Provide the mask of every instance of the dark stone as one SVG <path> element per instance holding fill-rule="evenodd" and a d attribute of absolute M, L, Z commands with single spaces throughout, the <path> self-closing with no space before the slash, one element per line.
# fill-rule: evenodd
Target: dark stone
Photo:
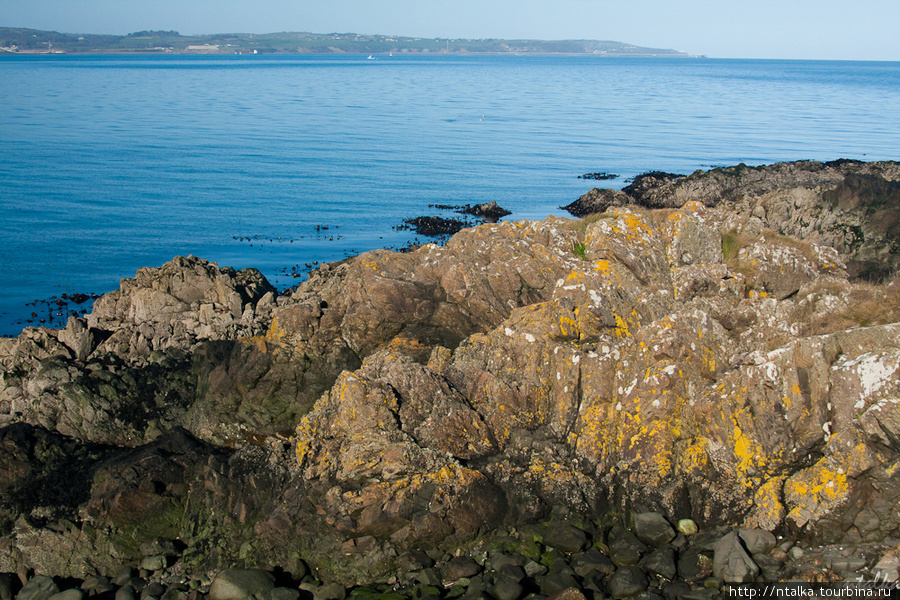
<path fill-rule="evenodd" d="M 462 213 L 478 217 L 490 222 L 495 222 L 505 216 L 512 214 L 511 212 L 500 207 L 494 200 L 490 202 L 479 204 L 474 206 L 468 205 L 462 210 Z"/>
<path fill-rule="evenodd" d="M 584 548 L 588 542 L 587 534 L 582 530 L 574 526 L 567 523 L 551 523 L 542 528 L 543 543 L 547 546 L 561 551 L 567 553 L 573 553 L 578 552 Z"/>
<path fill-rule="evenodd" d="M 657 512 L 647 512 L 634 515 L 634 532 L 637 538 L 650 546 L 657 547 L 668 543 L 675 537 L 676 533 L 671 524 L 667 521 L 663 515 Z"/>
<path fill-rule="evenodd" d="M 578 582 L 570 572 L 561 571 L 556 573 L 552 572 L 539 578 L 538 582 L 540 591 L 543 595 L 551 596 L 556 593 L 561 592 L 570 588 L 579 588 Z"/>
<path fill-rule="evenodd" d="M 126 585 L 116 590 L 114 598 L 116 600 L 137 600 L 138 596 L 134 589 L 131 585 Z"/>
<path fill-rule="evenodd" d="M 481 572 L 481 566 L 469 557 L 454 557 L 444 566 L 443 577 L 444 581 L 449 583 L 465 577 L 472 577 Z"/>
<path fill-rule="evenodd" d="M 658 575 L 666 579 L 671 580 L 675 578 L 677 573 L 674 550 L 669 547 L 663 547 L 655 550 L 644 557 L 639 564 L 649 575 Z"/>
<path fill-rule="evenodd" d="M 614 173 L 600 172 L 595 172 L 593 173 L 588 173 L 578 176 L 579 179 L 592 180 L 609 180 L 614 179 L 618 177 L 618 175 Z"/>
<path fill-rule="evenodd" d="M 691 590 L 691 586 L 682 581 L 665 582 L 660 588 L 663 596 L 668 600 L 677 600 Z"/>
<path fill-rule="evenodd" d="M 614 525 L 610 531 L 608 537 L 608 545 L 610 549 L 611 559 L 616 566 L 634 565 L 638 563 L 643 553 L 648 550 L 647 546 L 642 543 L 632 532 L 619 525 Z"/>
<path fill-rule="evenodd" d="M 618 599 L 627 598 L 634 596 L 646 590 L 649 582 L 646 574 L 639 568 L 635 566 L 621 566 L 610 578 L 608 584 L 608 591 L 611 596 Z"/>
<path fill-rule="evenodd" d="M 730 583 L 743 583 L 751 581 L 759 574 L 760 570 L 747 552 L 736 532 L 731 532 L 718 541 L 714 550 L 713 574 L 716 577 Z"/>
<path fill-rule="evenodd" d="M 427 568 L 415 573 L 415 578 L 420 584 L 428 586 L 438 586 L 442 584 L 442 579 L 439 572 L 436 568 Z"/>
<path fill-rule="evenodd" d="M 616 190 L 593 188 L 568 205 L 560 208 L 568 212 L 575 217 L 584 217 L 591 214 L 602 213 L 612 206 L 621 206 L 630 202 L 630 198 L 622 192 Z"/>
<path fill-rule="evenodd" d="M 684 175 L 670 173 L 659 171 L 651 171 L 635 176 L 630 184 L 622 189 L 623 192 L 633 198 L 640 204 L 649 190 L 651 190 L 671 181 L 681 179 Z"/>
<path fill-rule="evenodd" d="M 186 599 L 190 592 L 189 586 L 182 584 L 174 584 L 167 588 L 160 598 L 160 600 L 186 600 Z M 287 598 L 283 600 L 298 600 L 295 596 L 294 598 Z M 272 600 L 277 600 L 273 594 Z"/>
<path fill-rule="evenodd" d="M 313 593 L 314 600 L 343 600 L 346 596 L 346 588 L 342 585 L 338 583 L 333 583 L 331 584 L 323 585 Z"/>
<path fill-rule="evenodd" d="M 584 552 L 576 554 L 571 557 L 569 563 L 574 572 L 580 577 L 584 577 L 592 571 L 596 571 L 605 575 L 610 575 L 615 572 L 616 567 L 612 561 L 605 555 L 595 548 L 592 548 Z"/>
<path fill-rule="evenodd" d="M 508 565 L 515 566 L 522 566 L 523 562 L 521 556 L 514 556 L 500 552 L 499 552 L 492 555 L 490 559 L 490 567 L 494 570 L 499 572 L 503 567 Z"/>
<path fill-rule="evenodd" d="M 150 597 L 160 598 L 166 592 L 166 588 L 161 584 L 157 582 L 150 582 L 141 592 L 141 599 L 145 600 Z"/>
<path fill-rule="evenodd" d="M 497 576 L 507 578 L 514 581 L 519 582 L 523 581 L 527 576 L 525 570 L 520 566 L 512 564 L 505 564 L 497 572 Z"/>
<path fill-rule="evenodd" d="M 47 600 L 51 597 L 59 592 L 59 588 L 52 578 L 44 575 L 38 575 L 31 578 L 23 587 L 16 596 L 16 600 Z"/>
<path fill-rule="evenodd" d="M 692 548 L 679 555 L 677 565 L 678 575 L 682 578 L 689 582 L 694 582 L 702 580 L 712 574 L 713 564 L 713 560 L 710 552 L 702 551 Z"/>
<path fill-rule="evenodd" d="M 494 582 L 489 591 L 496 600 L 517 600 L 522 596 L 524 589 L 518 580 L 506 576 L 500 575 L 494 578 Z"/>
<path fill-rule="evenodd" d="M 452 218 L 446 218 L 434 216 L 422 216 L 403 220 L 404 224 L 397 229 L 413 229 L 417 234 L 429 237 L 440 237 L 449 236 L 459 232 L 464 228 L 473 226 L 474 224 L 460 219 Z"/>
<path fill-rule="evenodd" d="M 84 592 L 80 589 L 76 588 L 72 588 L 57 593 L 50 597 L 50 600 L 81 600 L 84 596 Z"/>

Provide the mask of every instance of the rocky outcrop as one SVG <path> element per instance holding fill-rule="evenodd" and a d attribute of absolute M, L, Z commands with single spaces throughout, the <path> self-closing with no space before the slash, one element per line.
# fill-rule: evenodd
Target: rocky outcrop
<path fill-rule="evenodd" d="M 736 230 L 756 235 L 766 229 L 831 247 L 841 252 L 852 277 L 881 279 L 892 274 L 898 266 L 900 246 L 900 164 L 893 162 L 865 162 L 840 160 L 826 163 L 806 161 L 749 167 L 742 165 L 695 172 L 687 177 L 654 172 L 641 176 L 621 191 L 593 189 L 564 209 L 579 217 L 602 212 L 612 206 L 622 206 L 632 203 L 648 208 L 677 208 L 689 201 L 698 201 L 710 207 L 722 206 L 730 211 L 729 222 Z"/>
<path fill-rule="evenodd" d="M 698 199 L 667 207 L 615 206 L 584 219 L 489 224 L 461 231 L 442 246 L 429 244 L 409 253 L 374 251 L 317 270 L 290 294 L 277 297 L 257 273 L 222 270 L 198 259 L 182 259 L 145 271 L 96 303 L 94 313 L 62 330 L 30 329 L 0 345 L 2 363 L 0 484 L 9 490 L 34 489 L 35 474 L 71 471 L 74 494 L 4 503 L 0 572 L 31 568 L 78 577 L 142 558 L 141 543 L 175 539 L 181 572 L 280 565 L 287 569 L 311 568 L 321 582 L 358 583 L 402 577 L 416 555 L 416 572 L 435 585 L 449 584 L 420 554 L 443 562 L 443 577 L 484 577 L 470 588 L 516 600 L 532 585 L 553 594 L 574 586 L 622 597 L 662 588 L 653 581 L 680 579 L 689 589 L 712 577 L 744 582 L 783 574 L 789 548 L 769 547 L 773 532 L 801 544 L 879 544 L 900 535 L 895 465 L 900 455 L 900 281 L 861 282 L 850 267 L 871 245 L 838 244 L 840 227 L 853 217 L 868 237 L 875 203 L 893 211 L 893 164 L 797 164 L 774 167 L 769 190 L 745 168 L 707 174 L 690 176 Z M 473 570 L 463 557 L 486 533 L 533 532 L 508 542 L 534 563 L 516 562 Z M 661 204 L 661 189 L 686 190 L 680 180 L 658 174 L 633 189 Z M 849 177 L 877 177 L 889 183 L 840 187 Z M 55 546 L 74 558 L 64 564 L 50 560 Z M 789 198 L 800 217 L 789 211 L 774 224 Z M 841 177 L 826 191 L 822 173 Z M 791 227 L 815 233 L 797 238 Z M 553 526 L 530 529 L 552 517 Z M 86 558 L 99 551 L 108 562 Z"/>

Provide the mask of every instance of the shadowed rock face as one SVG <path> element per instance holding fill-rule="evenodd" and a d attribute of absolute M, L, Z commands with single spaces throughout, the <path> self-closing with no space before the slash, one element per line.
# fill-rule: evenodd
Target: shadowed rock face
<path fill-rule="evenodd" d="M 738 525 L 823 542 L 877 542 L 900 535 L 893 464 L 900 458 L 900 294 L 896 279 L 877 284 L 851 280 L 848 264 L 866 249 L 839 236 L 841 219 L 871 220 L 895 205 L 894 164 L 797 164 L 774 166 L 767 184 L 757 169 L 737 168 L 682 178 L 645 180 L 641 193 L 659 204 L 665 187 L 670 208 L 616 207 L 585 219 L 490 224 L 462 231 L 443 246 L 427 245 L 412 253 L 370 252 L 318 270 L 288 296 L 277 297 L 256 272 L 233 272 L 190 257 L 145 270 L 97 302 L 94 314 L 61 330 L 28 329 L 16 340 L 1 340 L 0 436 L 0 486 L 27 485 L 41 463 L 30 437 L 39 437 L 72 468 L 80 494 L 73 501 L 54 499 L 55 509 L 3 501 L 6 541 L 0 547 L 0 572 L 24 561 L 70 571 L 47 558 L 51 544 L 69 544 L 85 571 L 110 569 L 112 563 L 87 558 L 101 551 L 121 562 L 136 553 L 134 541 L 153 536 L 181 539 L 189 568 L 308 562 L 323 574 L 358 583 L 393 572 L 398 553 L 439 546 L 450 550 L 486 530 L 544 517 L 560 507 L 599 522 L 652 511 L 656 524 L 691 518 L 704 529 Z M 667 573 L 674 560 L 665 553 L 647 560 Z M 825 173 L 836 182 L 815 189 L 803 186 Z M 738 542 L 725 564 L 741 566 Z M 674 205 L 692 189 L 699 199 Z"/>

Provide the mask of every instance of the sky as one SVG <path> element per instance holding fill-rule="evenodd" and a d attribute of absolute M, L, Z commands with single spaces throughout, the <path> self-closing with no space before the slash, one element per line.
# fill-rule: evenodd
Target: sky
<path fill-rule="evenodd" d="M 716 58 L 760 58 L 900 61 L 900 0 L 672 0 L 0 0 L 0 26 L 33 28 L 71 33 L 123 34 L 148 29 L 176 30 L 183 34 L 224 33 L 266 33 L 282 31 L 345 32 L 434 38 L 579 39 L 609 40 L 660 48 L 669 48 Z"/>

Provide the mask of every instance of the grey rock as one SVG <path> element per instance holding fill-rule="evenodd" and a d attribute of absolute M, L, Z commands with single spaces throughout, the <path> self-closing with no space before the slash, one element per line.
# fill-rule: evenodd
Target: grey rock
<path fill-rule="evenodd" d="M 521 557 L 512 556 L 505 553 L 499 552 L 494 554 L 490 558 L 490 567 L 495 571 L 500 571 L 503 567 L 508 565 L 517 566 L 521 566 L 522 562 Z"/>
<path fill-rule="evenodd" d="M 299 590 L 291 588 L 277 587 L 273 589 L 271 596 L 271 600 L 299 600 L 301 594 Z"/>
<path fill-rule="evenodd" d="M 161 570 L 165 568 L 167 563 L 166 557 L 162 555 L 156 555 L 152 556 L 147 556 L 141 561 L 140 566 L 141 569 L 145 569 L 152 572 Z"/>
<path fill-rule="evenodd" d="M 538 584 L 541 593 L 547 596 L 552 596 L 553 594 L 561 592 L 567 589 L 580 587 L 573 574 L 563 571 L 556 573 L 549 573 L 538 578 Z"/>
<path fill-rule="evenodd" d="M 712 574 L 714 564 L 712 552 L 702 551 L 692 548 L 679 555 L 677 565 L 678 575 L 682 578 L 689 582 L 697 582 L 707 577 Z"/>
<path fill-rule="evenodd" d="M 545 526 L 542 531 L 543 537 L 543 543 L 547 546 L 554 548 L 566 553 L 572 553 L 580 551 L 586 546 L 588 541 L 587 534 L 582 530 L 568 523 L 553 523 Z"/>
<path fill-rule="evenodd" d="M 634 532 L 637 538 L 649 545 L 654 547 L 666 544 L 674 538 L 676 533 L 666 518 L 661 514 L 657 512 L 646 512 L 634 515 Z"/>
<path fill-rule="evenodd" d="M 453 557 L 445 566 L 443 572 L 443 578 L 446 583 L 451 583 L 465 577 L 470 578 L 481 572 L 481 566 L 469 557 Z"/>
<path fill-rule="evenodd" d="M 497 600 L 517 600 L 522 596 L 524 589 L 519 581 L 506 576 L 500 575 L 495 578 L 493 583 L 489 590 L 490 594 Z"/>
<path fill-rule="evenodd" d="M 606 575 L 610 575 L 615 572 L 616 567 L 609 557 L 608 557 L 595 548 L 592 548 L 584 552 L 576 554 L 571 557 L 569 563 L 573 571 L 580 577 L 584 577 L 593 570 Z"/>
<path fill-rule="evenodd" d="M 123 566 L 111 580 L 111 584 L 121 587 L 127 585 L 131 579 L 135 576 L 135 570 L 130 566 Z"/>
<path fill-rule="evenodd" d="M 84 596 L 84 592 L 81 590 L 76 588 L 72 588 L 57 593 L 50 597 L 50 600 L 81 600 Z"/>
<path fill-rule="evenodd" d="M 157 582 L 149 582 L 141 592 L 141 600 L 146 600 L 149 598 L 161 598 L 166 591 L 166 587 Z"/>
<path fill-rule="evenodd" d="M 777 540 L 771 532 L 761 529 L 739 528 L 737 533 L 747 550 L 751 555 L 756 554 L 767 554 L 773 550 L 777 544 Z"/>
<path fill-rule="evenodd" d="M 330 583 L 322 586 L 313 592 L 314 600 L 344 600 L 347 591 L 345 587 L 338 583 Z"/>
<path fill-rule="evenodd" d="M 189 586 L 185 584 L 173 584 L 166 589 L 160 597 L 160 600 L 186 600 L 190 592 Z"/>
<path fill-rule="evenodd" d="M 730 532 L 716 543 L 713 567 L 713 575 L 718 578 L 730 583 L 743 583 L 753 581 L 760 571 L 758 566 L 746 551 L 736 532 Z"/>
<path fill-rule="evenodd" d="M 415 573 L 415 580 L 423 585 L 434 586 L 438 586 L 442 585 L 443 580 L 438 569 L 432 567 L 423 569 Z"/>
<path fill-rule="evenodd" d="M 533 578 L 544 575 L 549 571 L 548 567 L 544 565 L 534 561 L 529 561 L 523 566 L 527 576 Z"/>
<path fill-rule="evenodd" d="M 59 588 L 52 578 L 44 575 L 36 575 L 29 580 L 23 587 L 16 596 L 16 600 L 47 600 L 51 597 L 59 592 Z"/>
<path fill-rule="evenodd" d="M 522 567 L 514 564 L 504 564 L 497 572 L 497 577 L 501 577 L 509 579 L 513 581 L 520 582 L 526 578 L 526 572 Z"/>
<path fill-rule="evenodd" d="M 259 569 L 227 569 L 219 573 L 213 580 L 209 592 L 209 600 L 269 600 L 272 591 L 275 587 L 275 578 L 270 572 Z"/>
<path fill-rule="evenodd" d="M 130 585 L 125 585 L 117 590 L 115 593 L 115 600 L 137 600 L 138 596 L 134 588 Z"/>
<path fill-rule="evenodd" d="M 610 557 L 613 563 L 618 566 L 633 565 L 638 563 L 643 553 L 648 550 L 647 546 L 642 543 L 632 532 L 619 525 L 614 525 L 610 531 L 608 537 L 608 543 L 610 550 Z"/>
<path fill-rule="evenodd" d="M 96 595 L 95 590 L 104 589 L 111 584 L 109 579 L 103 576 L 91 575 L 84 579 L 80 587 L 81 589 L 94 595 Z"/>
<path fill-rule="evenodd" d="M 614 598 L 620 599 L 633 597 L 647 589 L 649 581 L 644 571 L 635 566 L 621 566 L 610 578 L 608 584 L 608 590 L 610 595 Z"/>
<path fill-rule="evenodd" d="M 667 547 L 662 547 L 655 550 L 648 554 L 640 561 L 639 565 L 650 575 L 657 575 L 669 580 L 675 579 L 677 572 L 674 549 Z"/>
<path fill-rule="evenodd" d="M 691 587 L 683 581 L 673 581 L 664 583 L 660 588 L 662 595 L 668 600 L 677 600 L 692 589 Z"/>

